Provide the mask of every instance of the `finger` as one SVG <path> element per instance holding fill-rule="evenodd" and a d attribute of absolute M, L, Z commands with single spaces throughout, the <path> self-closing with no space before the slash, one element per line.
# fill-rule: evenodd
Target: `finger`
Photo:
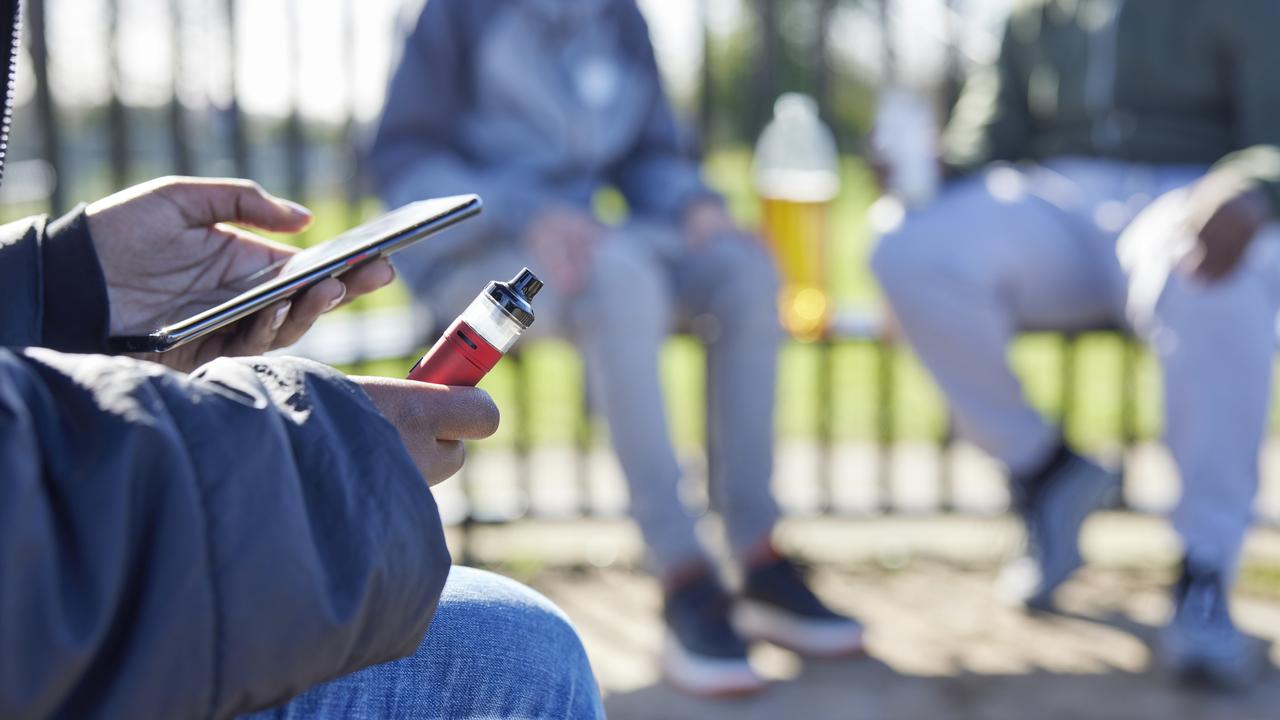
<path fill-rule="evenodd" d="M 298 341 L 312 326 L 321 315 L 337 307 L 346 295 L 346 287 L 340 280 L 329 278 L 293 297 L 292 307 L 283 325 L 277 332 L 276 347 L 288 346 Z"/>
<path fill-rule="evenodd" d="M 277 342 L 278 333 L 287 320 L 291 307 L 290 301 L 280 301 L 241 321 L 241 326 L 236 335 L 228 344 L 227 350 L 229 355 L 238 356 L 259 355 L 280 346 Z"/>
<path fill-rule="evenodd" d="M 339 280 L 343 283 L 346 289 L 345 295 L 338 305 L 345 304 L 358 297 L 372 292 L 388 285 L 395 279 L 395 272 L 391 263 L 384 258 L 380 258 L 352 270 L 341 276 Z"/>
<path fill-rule="evenodd" d="M 1209 270 L 1208 278 L 1213 281 L 1219 281 L 1231 275 L 1237 267 L 1243 255 L 1241 247 L 1229 246 L 1220 251 L 1216 257 L 1213 265 Z"/>
<path fill-rule="evenodd" d="M 389 378 L 352 378 L 365 389 L 388 418 L 403 430 L 408 426 L 414 433 L 424 433 L 435 439 L 452 440 L 482 439 L 496 432 L 500 419 L 498 410 L 489 394 L 476 388 L 454 387 Z"/>
<path fill-rule="evenodd" d="M 476 440 L 489 437 L 495 433 L 500 423 L 500 413 L 492 398 L 484 391 L 477 388 L 465 387 L 450 387 L 433 391 L 437 393 L 434 408 L 436 433 L 435 438 L 443 440 Z"/>
<path fill-rule="evenodd" d="M 275 232 L 299 232 L 312 222 L 312 214 L 303 206 L 271 195 L 254 181 L 236 179 L 174 178 L 166 180 L 158 187 L 158 192 L 178 205 L 187 221 L 194 227 L 205 226 L 223 222 L 229 222 Z"/>
<path fill-rule="evenodd" d="M 1189 255 L 1188 260 L 1194 277 L 1204 280 L 1210 278 L 1215 261 L 1212 245 L 1207 240 L 1206 234 L 1202 232 L 1197 246 Z"/>
<path fill-rule="evenodd" d="M 1221 278 L 1229 265 L 1227 255 L 1229 254 L 1225 248 L 1225 240 L 1216 227 L 1207 227 L 1201 233 L 1200 238 L 1203 254 L 1196 269 L 1197 276 L 1208 281 L 1213 281 Z"/>
<path fill-rule="evenodd" d="M 415 459 L 420 471 L 429 484 L 433 486 L 457 474 L 465 464 L 466 454 L 465 443 L 454 440 L 444 440 L 435 443 L 433 455 L 429 458 Z"/>
<path fill-rule="evenodd" d="M 210 268 L 218 274 L 218 287 L 212 292 L 226 299 L 277 277 L 281 269 L 300 249 L 277 242 L 230 224 L 216 224 L 206 236 L 207 244 L 217 259 L 210 263 Z M 198 301 L 205 301 L 202 296 Z"/>
<path fill-rule="evenodd" d="M 1204 262 L 1205 256 L 1205 251 L 1203 246 L 1198 243 L 1191 248 L 1177 261 L 1176 266 L 1177 271 L 1185 277 L 1192 278 L 1200 278 L 1201 268 Z"/>

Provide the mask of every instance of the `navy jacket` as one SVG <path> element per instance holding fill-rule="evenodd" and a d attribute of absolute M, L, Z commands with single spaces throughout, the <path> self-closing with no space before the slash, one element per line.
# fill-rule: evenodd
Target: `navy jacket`
<path fill-rule="evenodd" d="M 37 218 L 0 227 L 0 718 L 223 718 L 277 704 L 318 682 L 411 653 L 423 637 L 451 564 L 435 503 L 395 431 L 361 390 L 332 369 L 300 359 L 258 358 L 217 360 L 189 376 L 134 359 L 80 353 L 100 348 L 107 330 L 106 291 L 83 216 L 78 212 L 54 224 Z"/>

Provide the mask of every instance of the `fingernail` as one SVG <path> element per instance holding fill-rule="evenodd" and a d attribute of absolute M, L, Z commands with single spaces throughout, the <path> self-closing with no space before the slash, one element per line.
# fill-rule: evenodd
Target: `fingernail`
<path fill-rule="evenodd" d="M 296 215 L 303 217 L 311 217 L 312 213 L 308 208 L 298 203 L 285 199 L 278 199 L 280 203 Z"/>
<path fill-rule="evenodd" d="M 291 303 L 285 302 L 276 309 L 272 319 L 271 328 L 273 330 L 277 330 L 281 328 L 287 317 L 289 311 L 291 307 Z"/>
<path fill-rule="evenodd" d="M 329 302 L 324 311 L 327 312 L 335 308 L 344 298 L 346 294 L 346 289 L 344 284 L 339 295 L 338 295 Z"/>
<path fill-rule="evenodd" d="M 386 270 L 385 273 L 385 279 L 382 283 L 383 286 L 390 284 L 396 279 L 396 272 L 394 266 L 388 261 L 384 261 Z"/>

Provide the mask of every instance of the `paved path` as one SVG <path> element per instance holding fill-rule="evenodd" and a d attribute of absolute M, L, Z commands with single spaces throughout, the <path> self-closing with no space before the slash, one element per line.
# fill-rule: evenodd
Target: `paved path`
<path fill-rule="evenodd" d="M 892 561 L 852 560 L 840 566 L 826 561 L 815 573 L 815 585 L 834 605 L 868 622 L 868 657 L 846 661 L 806 662 L 775 647 L 756 647 L 752 659 L 775 682 L 763 695 L 748 700 L 710 702 L 683 697 L 660 681 L 655 660 L 661 639 L 658 586 L 637 571 L 613 568 L 582 570 L 525 568 L 534 585 L 560 604 L 577 624 L 605 691 L 607 708 L 613 719 L 750 719 L 818 720 L 830 718 L 973 720 L 1139 719 L 1275 720 L 1280 714 L 1280 650 L 1267 646 L 1269 668 L 1263 682 L 1250 693 L 1229 697 L 1179 690 L 1154 665 L 1149 646 L 1170 608 L 1163 587 L 1171 579 L 1167 564 L 1134 565 L 1125 553 L 1100 559 L 1063 589 L 1059 597 L 1065 614 L 1033 617 L 1003 606 L 991 594 L 994 564 L 979 552 L 972 561 L 913 548 Z M 1237 618 L 1247 631 L 1272 643 L 1280 641 L 1280 592 L 1273 580 L 1244 582 L 1234 601 Z M 1138 522 L 1117 516 L 1108 527 L 1094 528 L 1092 543 L 1119 546 L 1124 527 Z M 786 528 L 793 541 L 811 542 L 830 531 L 797 524 Z M 1273 552 L 1272 538 L 1256 539 L 1252 547 Z M 963 532 L 981 546 L 981 531 L 968 526 Z"/>

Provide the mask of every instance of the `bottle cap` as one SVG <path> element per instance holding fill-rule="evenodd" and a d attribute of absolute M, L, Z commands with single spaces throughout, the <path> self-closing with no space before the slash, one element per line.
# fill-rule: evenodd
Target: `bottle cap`
<path fill-rule="evenodd" d="M 545 284 L 527 268 L 523 268 L 510 282 L 491 282 L 486 290 L 486 294 L 502 309 L 526 329 L 533 324 L 535 318 L 531 302 Z"/>

